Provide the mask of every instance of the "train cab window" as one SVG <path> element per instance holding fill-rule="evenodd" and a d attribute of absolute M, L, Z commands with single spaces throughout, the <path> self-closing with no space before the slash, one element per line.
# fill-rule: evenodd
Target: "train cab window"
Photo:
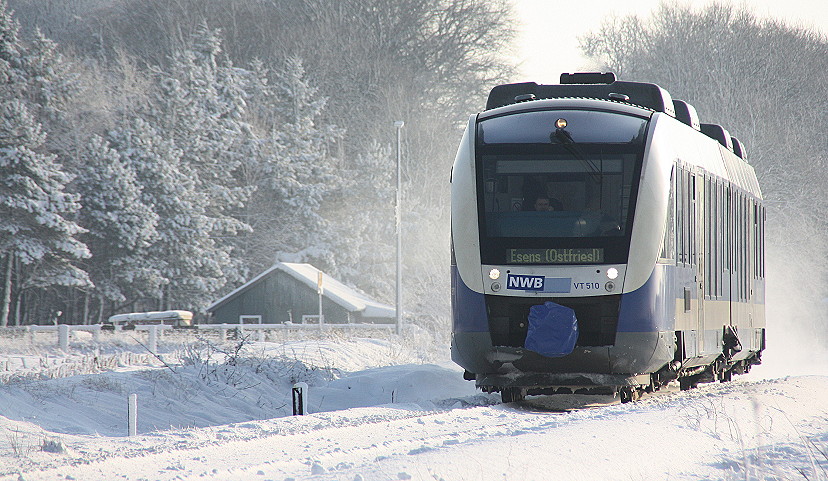
<path fill-rule="evenodd" d="M 481 239 L 484 263 L 508 263 L 508 253 L 520 249 L 542 248 L 549 245 L 549 239 L 557 239 L 555 245 L 573 248 L 603 248 L 600 262 L 625 262 L 629 248 L 629 237 L 647 124 L 647 119 L 610 112 L 549 110 L 526 112 L 483 120 L 479 123 L 477 151 Z"/>
<path fill-rule="evenodd" d="M 488 168 L 484 198 L 487 236 L 496 237 L 590 237 L 623 236 L 626 231 L 633 171 L 636 164 L 635 154 L 618 154 L 589 155 L 588 165 L 565 154 L 550 154 L 534 156 L 523 156 L 518 161 L 512 156 L 484 156 L 484 163 Z"/>

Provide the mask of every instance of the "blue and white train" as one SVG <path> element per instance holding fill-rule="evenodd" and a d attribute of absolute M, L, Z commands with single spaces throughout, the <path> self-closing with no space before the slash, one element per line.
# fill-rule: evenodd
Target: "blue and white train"
<path fill-rule="evenodd" d="M 624 403 L 677 379 L 682 389 L 690 389 L 700 382 L 725 381 L 759 363 L 765 344 L 765 283 L 764 240 L 765 210 L 754 169 L 746 162 L 745 147 L 718 124 L 701 124 L 694 108 L 653 84 L 618 81 L 610 74 L 562 74 L 560 85 L 504 84 L 491 90 L 485 111 L 471 116 L 453 165 L 451 184 L 452 359 L 465 369 L 465 376 L 485 392 L 499 392 L 506 403 L 534 394 L 597 393 L 618 395 Z"/>

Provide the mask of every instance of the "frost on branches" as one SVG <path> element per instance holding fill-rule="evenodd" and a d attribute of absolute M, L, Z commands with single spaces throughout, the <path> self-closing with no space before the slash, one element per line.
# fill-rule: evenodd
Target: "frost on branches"
<path fill-rule="evenodd" d="M 83 231 L 79 225 L 68 218 L 79 209 L 78 197 L 64 191 L 70 179 L 53 156 L 42 149 L 47 138 L 26 99 L 33 83 L 24 67 L 25 48 L 19 40 L 17 23 L 10 17 L 4 1 L 0 1 L 0 172 L 0 209 L 3 213 L 3 221 L 0 225 L 0 257 L 2 261 L 2 283 L 0 299 L 0 327 L 8 324 L 13 291 L 18 298 L 28 289 L 54 285 L 83 287 L 91 284 L 87 274 L 73 263 L 89 256 L 88 248 L 76 238 Z M 15 317 L 14 323 L 19 325 L 20 319 Z"/>

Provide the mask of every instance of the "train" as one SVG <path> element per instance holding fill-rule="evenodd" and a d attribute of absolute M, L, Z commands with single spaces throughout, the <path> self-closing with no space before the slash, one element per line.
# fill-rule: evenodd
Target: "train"
<path fill-rule="evenodd" d="M 703 382 L 726 381 L 760 363 L 765 344 L 765 208 L 755 170 L 747 161 L 746 147 L 719 124 L 701 123 L 696 108 L 653 83 L 619 81 L 612 72 L 561 74 L 560 84 L 515 83 L 493 87 L 484 110 L 470 116 L 451 171 L 451 357 L 482 392 L 499 393 L 504 403 L 524 400 L 526 396 L 565 393 L 610 394 L 627 403 L 674 382 L 685 391 Z"/>

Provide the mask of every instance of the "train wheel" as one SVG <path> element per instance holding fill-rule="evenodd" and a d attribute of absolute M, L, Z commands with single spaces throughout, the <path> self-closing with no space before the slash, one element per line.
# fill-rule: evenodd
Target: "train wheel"
<path fill-rule="evenodd" d="M 501 390 L 501 398 L 503 403 L 508 403 L 521 401 L 525 399 L 525 395 L 520 388 L 505 388 Z"/>
<path fill-rule="evenodd" d="M 690 376 L 688 377 L 683 377 L 679 379 L 680 387 L 681 391 L 686 391 L 697 387 L 697 381 L 695 376 Z"/>
<path fill-rule="evenodd" d="M 733 371 L 725 368 L 721 373 L 720 376 L 720 382 L 722 383 L 729 382 L 733 379 L 732 378 Z"/>
<path fill-rule="evenodd" d="M 640 396 L 637 389 L 632 387 L 625 387 L 618 390 L 618 393 L 621 403 L 628 403 L 637 400 Z"/>

